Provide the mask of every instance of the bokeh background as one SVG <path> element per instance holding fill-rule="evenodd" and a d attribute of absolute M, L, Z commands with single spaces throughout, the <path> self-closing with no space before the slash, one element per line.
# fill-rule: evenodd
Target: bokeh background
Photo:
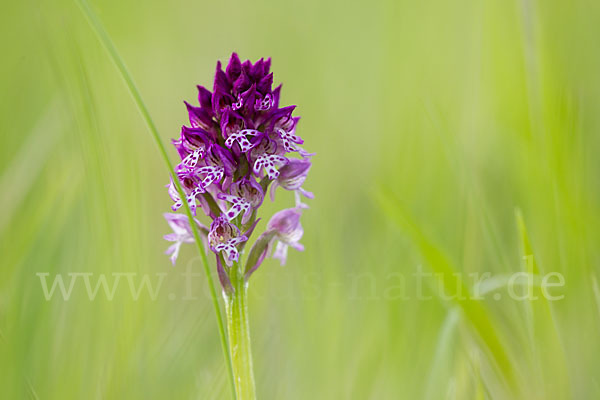
<path fill-rule="evenodd" d="M 352 2 L 333 0 L 222 2 L 101 0 L 91 2 L 134 77 L 165 142 L 177 135 L 187 116 L 182 100 L 196 101 L 195 84 L 211 85 L 216 61 L 237 50 L 242 58 L 272 57 L 276 82 L 283 82 L 283 104 L 298 104 L 299 132 L 309 150 L 318 152 L 305 188 L 317 194 L 303 217 L 305 253 L 292 252 L 285 268 L 269 258 L 253 277 L 250 288 L 250 317 L 258 394 L 263 399 L 600 399 L 600 290 L 598 285 L 600 229 L 600 2 L 583 0 L 389 1 Z M 74 1 L 37 1 L 3 2 L 0 29 L 1 44 L 0 249 L 0 397 L 8 399 L 224 399 L 230 396 L 215 320 L 200 262 L 192 246 L 183 250 L 176 268 L 170 265 L 162 236 L 170 231 L 162 216 L 172 204 L 164 189 L 169 176 L 124 82 Z M 91 301 L 80 279 L 67 301 L 57 292 L 46 301 L 39 274 L 47 273 L 50 284 L 57 274 L 89 273 L 94 284 L 101 274 L 134 273 L 156 284 L 159 274 L 167 274 L 155 299 L 144 290 L 135 301 L 124 277 L 111 301 L 101 292 Z M 519 271 L 536 275 L 531 291 L 540 296 L 539 279 L 551 272 L 561 273 L 565 284 L 550 291 L 562 300 L 519 301 L 509 297 L 506 278 Z M 476 289 L 468 274 L 489 272 L 483 301 L 448 299 L 439 287 L 452 287 L 460 278 L 469 291 Z M 263 217 L 292 204 L 292 197 L 279 192 L 276 203 L 265 205 Z M 420 289 L 414 274 L 435 273 Z M 191 282 L 180 275 L 186 271 L 199 274 Z"/>

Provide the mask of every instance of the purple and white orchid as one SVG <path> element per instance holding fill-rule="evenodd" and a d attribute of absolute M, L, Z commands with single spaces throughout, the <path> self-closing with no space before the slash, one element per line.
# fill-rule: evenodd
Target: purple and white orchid
<path fill-rule="evenodd" d="M 165 213 L 164 216 L 173 232 L 164 236 L 165 241 L 176 242 L 169 247 L 165 253 L 172 256 L 170 258 L 174 266 L 179 253 L 182 243 L 193 243 L 194 239 L 191 227 L 187 216 L 182 214 Z M 205 235 L 208 229 L 198 221 L 194 220 L 198 228 Z"/>
<path fill-rule="evenodd" d="M 300 221 L 301 209 L 308 207 L 300 201 L 300 195 L 313 199 L 313 194 L 302 188 L 312 164 L 311 154 L 300 147 L 305 142 L 296 133 L 299 117 L 292 116 L 295 106 L 279 107 L 281 86 L 272 89 L 273 75 L 270 71 L 270 59 L 261 59 L 254 63 L 240 60 L 237 54 L 233 53 L 225 70 L 218 61 L 212 91 L 198 85 L 198 107 L 185 102 L 191 126 L 182 126 L 180 137 L 172 142 L 182 161 L 176 166 L 176 174 L 187 197 L 182 200 L 172 180 L 168 192 L 174 203 L 172 209 L 176 212 L 187 201 L 194 216 L 199 206 L 212 221 L 210 229 L 202 228 L 210 250 L 215 253 L 222 283 L 225 289 L 223 264 L 229 267 L 238 262 L 240 254 L 258 221 L 258 211 L 268 190 L 273 201 L 278 187 L 294 192 L 296 200 L 295 207 L 278 212 L 271 218 L 264 233 L 256 240 L 244 270 L 247 277 L 257 268 L 274 245 L 272 256 L 285 263 L 288 246 L 303 251 L 303 246 L 298 242 L 303 233 Z M 175 243 L 167 250 L 174 264 L 182 244 L 193 241 L 188 218 L 178 214 L 164 214 L 173 232 L 164 238 Z"/>
<path fill-rule="evenodd" d="M 299 251 L 304 251 L 304 246 L 298 242 L 302 237 L 304 232 L 300 222 L 301 213 L 300 208 L 293 208 L 291 209 L 285 209 L 273 215 L 273 216 L 267 225 L 267 231 L 271 231 L 274 232 L 274 239 L 277 243 L 272 257 L 280 260 L 281 265 L 285 265 L 287 258 L 287 250 L 289 246 Z"/>

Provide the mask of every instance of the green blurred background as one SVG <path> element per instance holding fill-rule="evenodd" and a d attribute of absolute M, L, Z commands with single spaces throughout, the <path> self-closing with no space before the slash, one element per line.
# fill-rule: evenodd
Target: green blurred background
<path fill-rule="evenodd" d="M 276 82 L 283 82 L 282 104 L 298 104 L 299 130 L 307 149 L 318 153 L 305 188 L 317 195 L 303 217 L 305 253 L 291 252 L 286 268 L 269 258 L 251 279 L 250 314 L 258 395 L 262 399 L 600 399 L 600 291 L 598 287 L 600 228 L 600 3 L 596 1 L 466 1 L 238 1 L 218 2 L 109 0 L 92 3 L 132 73 L 165 141 L 177 136 L 187 117 L 182 100 L 196 101 L 196 84 L 211 85 L 215 63 L 237 50 L 242 58 L 272 57 Z M 169 176 L 123 81 L 74 1 L 3 2 L 1 21 L 0 179 L 2 183 L 0 222 L 0 397 L 8 399 L 224 399 L 230 396 L 215 320 L 198 256 L 191 245 L 183 250 L 177 266 L 171 267 L 162 236 L 170 231 L 162 216 L 172 204 L 164 188 Z M 48 273 L 49 284 L 57 274 L 90 273 L 94 285 L 100 274 L 125 273 L 149 274 L 152 284 L 167 273 L 155 299 L 143 290 L 135 301 L 124 277 L 112 301 L 101 292 L 91 301 L 80 278 L 68 301 L 57 292 L 47 301 L 38 273 Z M 562 274 L 566 285 L 551 290 L 563 300 L 518 301 L 508 296 L 505 278 L 519 271 Z M 438 282 L 453 284 L 453 270 L 474 290 L 468 274 L 490 272 L 484 301 L 456 301 L 441 297 Z M 292 203 L 292 197 L 279 192 L 276 204 L 265 204 L 263 218 Z M 444 273 L 426 281 L 421 300 L 415 274 Z M 199 274 L 191 282 L 180 275 L 186 271 Z"/>

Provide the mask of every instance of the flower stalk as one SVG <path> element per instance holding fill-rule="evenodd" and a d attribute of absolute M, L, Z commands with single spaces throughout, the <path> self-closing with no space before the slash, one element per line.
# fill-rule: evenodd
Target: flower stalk
<path fill-rule="evenodd" d="M 248 306 L 248 286 L 238 263 L 234 263 L 230 276 L 232 279 L 232 291 L 228 293 L 224 292 L 226 311 L 226 317 L 228 332 L 229 345 L 234 375 L 235 389 L 238 400 L 254 400 L 256 399 L 249 325 Z"/>

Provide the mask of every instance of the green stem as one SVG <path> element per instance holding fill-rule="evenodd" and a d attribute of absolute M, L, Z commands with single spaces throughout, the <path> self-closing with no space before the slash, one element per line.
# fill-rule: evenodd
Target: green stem
<path fill-rule="evenodd" d="M 78 4 L 87 18 L 89 23 L 110 55 L 112 60 L 118 69 L 130 92 L 151 133 L 161 155 L 173 179 L 181 199 L 185 199 L 186 195 L 175 173 L 173 165 L 169 158 L 165 147 L 159 135 L 158 130 L 151 117 L 149 112 L 133 79 L 125 64 L 101 22 L 89 5 L 86 0 L 79 0 Z M 220 335 L 221 345 L 227 365 L 228 374 L 233 396 L 235 397 L 235 391 L 232 366 L 230 357 L 227 347 L 227 343 L 223 321 L 216 291 L 205 252 L 203 243 L 200 237 L 196 224 L 192 223 L 193 219 L 190 208 L 187 201 L 183 201 L 184 209 L 188 217 L 194 238 L 203 263 L 203 265 L 211 295 Z"/>
<path fill-rule="evenodd" d="M 251 348 L 248 314 L 247 293 L 247 286 L 246 281 L 238 263 L 235 263 L 232 267 L 230 276 L 232 281 L 232 285 L 234 290 L 227 294 L 225 299 L 226 305 L 226 314 L 232 363 L 235 381 L 235 387 L 238 400 L 256 400 Z"/>

